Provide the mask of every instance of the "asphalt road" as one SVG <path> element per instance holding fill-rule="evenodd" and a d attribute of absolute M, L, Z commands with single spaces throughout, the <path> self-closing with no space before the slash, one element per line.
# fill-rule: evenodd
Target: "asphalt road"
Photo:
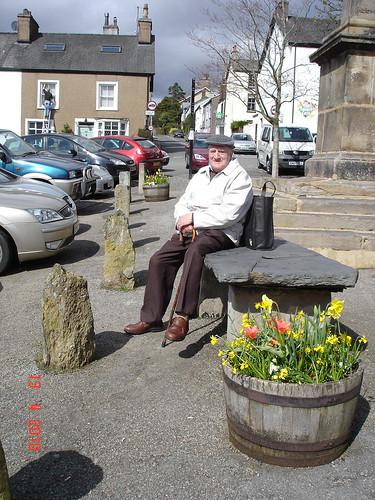
<path fill-rule="evenodd" d="M 132 338 L 122 333 L 124 324 L 138 320 L 149 257 L 173 231 L 172 211 L 187 182 L 182 143 L 169 138 L 159 138 L 172 159 L 166 170 L 171 177 L 171 198 L 168 202 L 146 203 L 133 186 L 130 225 L 136 251 L 135 290 L 127 293 L 104 290 L 100 286 L 103 262 L 103 220 L 113 209 L 113 196 L 96 197 L 78 203 L 81 228 L 74 243 L 56 258 L 24 264 L 10 274 L 0 278 L 0 314 L 1 340 L 0 361 L 2 380 L 0 392 L 0 436 L 7 459 L 14 499 L 23 500 L 77 499 L 81 498 L 118 500 L 131 499 L 299 499 L 369 499 L 375 497 L 374 466 L 375 431 L 374 422 L 375 378 L 373 313 L 374 270 L 362 271 L 356 288 L 337 295 L 345 299 L 344 322 L 371 341 L 364 357 L 365 379 L 352 444 L 342 457 L 331 464 L 310 469 L 295 469 L 269 466 L 247 457 L 232 447 L 228 440 L 220 369 L 215 351 L 209 344 L 210 334 L 225 334 L 225 322 L 195 319 L 191 322 L 190 333 L 184 341 L 161 349 L 162 332 Z M 95 361 L 85 368 L 70 374 L 50 374 L 39 372 L 34 361 L 41 339 L 41 297 L 45 280 L 55 261 L 87 279 L 95 323 L 97 353 Z M 42 451 L 30 453 L 27 447 L 27 419 L 38 417 L 42 424 Z M 265 174 L 256 168 L 255 157 L 241 155 L 239 159 L 252 176 Z M 36 393 L 27 388 L 27 378 L 34 374 L 41 374 L 41 387 Z M 40 403 L 43 407 L 36 413 L 28 410 L 31 403 Z"/>

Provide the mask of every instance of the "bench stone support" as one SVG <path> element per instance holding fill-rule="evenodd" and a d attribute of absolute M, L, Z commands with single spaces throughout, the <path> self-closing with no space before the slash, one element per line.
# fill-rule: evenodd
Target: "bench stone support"
<path fill-rule="evenodd" d="M 331 299 L 331 295 L 330 291 L 323 289 L 280 288 L 250 287 L 245 287 L 229 285 L 228 298 L 227 340 L 232 341 L 239 333 L 241 329 L 242 315 L 247 312 L 256 313 L 255 303 L 260 302 L 262 295 L 266 293 L 268 297 L 278 303 L 281 318 L 288 319 L 290 314 L 294 314 L 297 308 L 303 309 L 306 314 L 312 314 L 314 305 L 320 305 L 323 310 Z"/>

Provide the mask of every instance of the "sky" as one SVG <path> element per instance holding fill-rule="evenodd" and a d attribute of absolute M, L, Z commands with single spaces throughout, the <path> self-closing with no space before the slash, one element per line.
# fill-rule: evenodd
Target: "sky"
<path fill-rule="evenodd" d="M 169 86 L 175 82 L 179 83 L 189 95 L 191 86 L 191 79 L 197 77 L 204 71 L 209 59 L 208 54 L 194 46 L 188 35 L 192 30 L 199 28 L 207 23 L 207 18 L 203 9 L 214 8 L 210 0 L 148 0 L 149 8 L 149 15 L 153 24 L 152 31 L 156 38 L 156 72 L 154 84 L 154 98 L 158 100 L 167 95 Z M 53 33 L 102 33 L 105 13 L 110 13 L 110 23 L 115 15 L 118 20 L 121 35 L 127 35 L 136 34 L 137 6 L 142 16 L 143 0 L 48 0 L 14 0 L 10 2 L 4 2 L 1 7 L 0 26 L 0 32 L 11 32 L 11 22 L 17 19 L 17 14 L 22 12 L 25 7 L 31 11 L 33 16 L 38 23 L 40 32 Z"/>

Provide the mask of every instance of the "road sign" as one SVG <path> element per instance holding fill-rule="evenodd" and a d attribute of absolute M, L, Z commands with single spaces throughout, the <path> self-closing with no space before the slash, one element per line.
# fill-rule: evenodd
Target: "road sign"
<path fill-rule="evenodd" d="M 153 126 L 151 125 L 149 125 L 148 129 L 149 131 L 153 131 Z"/>
<path fill-rule="evenodd" d="M 153 111 L 156 109 L 157 105 L 157 103 L 156 102 L 151 100 L 151 101 L 148 102 L 147 107 L 148 110 Z"/>
<path fill-rule="evenodd" d="M 148 116 L 153 116 L 155 115 L 155 111 L 146 110 L 145 115 Z"/>

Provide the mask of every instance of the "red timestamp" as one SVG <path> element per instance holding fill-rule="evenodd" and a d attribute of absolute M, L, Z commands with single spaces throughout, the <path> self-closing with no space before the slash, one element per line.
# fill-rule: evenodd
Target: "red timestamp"
<path fill-rule="evenodd" d="M 41 419 L 37 418 L 40 411 L 41 411 L 42 407 L 41 403 L 37 402 L 37 403 L 34 402 L 28 406 L 29 412 L 33 412 L 33 418 L 29 418 L 27 421 L 27 433 L 28 439 L 27 444 L 29 452 L 38 452 L 42 450 L 42 423 Z M 39 375 L 32 375 L 28 377 L 27 384 L 28 390 L 39 391 L 42 386 L 41 376 Z"/>

